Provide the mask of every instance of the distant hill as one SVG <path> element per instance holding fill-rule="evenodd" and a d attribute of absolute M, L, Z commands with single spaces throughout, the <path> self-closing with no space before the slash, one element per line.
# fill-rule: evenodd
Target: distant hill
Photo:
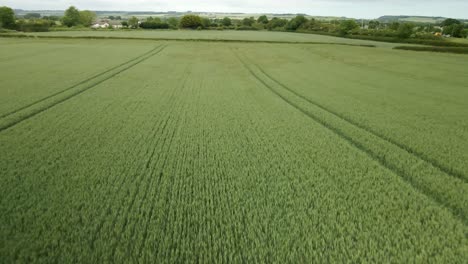
<path fill-rule="evenodd" d="M 186 11 L 182 12 L 176 11 L 163 12 L 145 11 L 95 11 L 99 17 L 106 17 L 111 15 L 116 16 L 120 16 L 124 18 L 128 18 L 132 16 L 143 18 L 151 16 L 164 17 L 180 17 L 187 14 L 195 14 L 206 17 L 217 18 L 230 17 L 236 19 L 241 19 L 247 17 L 257 17 L 262 15 L 266 15 L 271 18 L 274 17 L 290 19 L 300 14 L 285 13 L 281 14 L 269 13 L 239 13 L 217 12 L 198 12 Z M 415 16 L 393 16 L 387 15 L 377 18 L 377 20 L 384 23 L 399 22 L 428 23 L 438 24 L 447 18 L 443 17 Z M 64 14 L 64 10 L 30 10 L 14 9 L 15 13 L 20 16 L 29 13 L 39 13 L 44 16 L 61 16 Z M 331 16 L 311 16 L 306 14 L 302 14 L 309 18 L 314 18 L 320 20 L 326 20 L 328 21 L 333 20 L 354 19 L 354 18 Z M 458 19 L 464 23 L 468 23 L 468 19 Z M 363 19 L 369 22 L 370 19 Z"/>
<path fill-rule="evenodd" d="M 419 16 L 383 16 L 376 19 L 382 22 L 386 23 L 397 22 L 403 22 L 424 23 L 429 23 L 438 24 L 442 22 L 444 20 L 448 18 L 444 17 L 439 17 Z M 468 23 L 468 19 L 458 19 L 464 23 Z"/>

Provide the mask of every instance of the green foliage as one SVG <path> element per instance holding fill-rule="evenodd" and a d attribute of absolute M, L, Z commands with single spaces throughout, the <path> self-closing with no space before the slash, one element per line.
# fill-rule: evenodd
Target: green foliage
<path fill-rule="evenodd" d="M 121 24 L 123 27 L 129 27 L 128 21 L 122 21 Z"/>
<path fill-rule="evenodd" d="M 284 28 L 288 23 L 289 22 L 285 19 L 282 19 L 275 17 L 272 19 L 271 19 L 267 25 L 267 29 L 270 30 L 279 30 L 284 29 Z"/>
<path fill-rule="evenodd" d="M 2 27 L 8 29 L 14 29 L 15 27 L 15 15 L 14 10 L 8 7 L 4 6 L 2 7 L 0 7 L 0 27 Z"/>
<path fill-rule="evenodd" d="M 170 28 L 173 29 L 177 29 L 179 26 L 179 21 L 178 19 L 174 17 L 171 17 L 167 19 L 166 23 L 168 23 Z"/>
<path fill-rule="evenodd" d="M 43 19 L 53 21 L 59 21 L 62 19 L 58 16 L 44 16 Z"/>
<path fill-rule="evenodd" d="M 70 27 L 79 25 L 81 21 L 81 18 L 79 10 L 75 7 L 74 6 L 70 6 L 65 12 L 65 14 L 63 18 L 62 17 L 62 22 L 65 26 Z"/>
<path fill-rule="evenodd" d="M 447 35 L 449 35 L 456 38 L 460 38 L 463 37 L 463 33 L 464 27 L 462 24 L 450 24 L 452 25 L 445 26 L 443 29 L 443 33 Z"/>
<path fill-rule="evenodd" d="M 252 17 L 248 17 L 250 18 L 244 18 L 242 21 L 242 26 L 248 27 L 252 27 L 252 25 L 256 22 L 254 18 Z"/>
<path fill-rule="evenodd" d="M 389 29 L 396 31 L 400 28 L 400 23 L 398 22 L 393 22 L 389 25 Z"/>
<path fill-rule="evenodd" d="M 369 29 L 378 29 L 380 26 L 380 22 L 376 20 L 371 20 L 368 25 Z"/>
<path fill-rule="evenodd" d="M 24 15 L 24 18 L 27 19 L 39 19 L 41 18 L 41 14 L 39 13 L 26 13 L 28 14 Z"/>
<path fill-rule="evenodd" d="M 413 31 L 414 25 L 410 23 L 401 23 L 399 27 L 397 32 L 397 36 L 402 39 L 406 39 L 410 37 L 413 33 Z"/>
<path fill-rule="evenodd" d="M 286 24 L 286 30 L 294 31 L 304 26 L 309 21 L 303 15 L 299 15 L 297 16 L 291 20 Z"/>
<path fill-rule="evenodd" d="M 203 17 L 202 20 L 202 26 L 205 30 L 206 29 L 210 28 L 212 23 L 210 19 L 205 17 Z"/>
<path fill-rule="evenodd" d="M 461 33 L 461 37 L 463 38 L 467 38 L 468 36 L 468 29 L 463 29 Z"/>
<path fill-rule="evenodd" d="M 16 25 L 16 29 L 19 31 L 26 32 L 45 32 L 49 31 L 49 28 L 55 25 L 55 22 L 49 20 L 39 19 L 35 19 L 33 20 L 19 20 Z"/>
<path fill-rule="evenodd" d="M 139 27 L 139 22 L 138 18 L 137 18 L 134 16 L 132 17 L 128 20 L 128 23 L 129 27 L 135 29 Z"/>
<path fill-rule="evenodd" d="M 258 17 L 257 22 L 261 24 L 268 24 L 269 22 L 268 17 L 265 15 L 261 15 L 263 16 Z"/>
<path fill-rule="evenodd" d="M 162 23 L 162 20 L 158 17 L 153 18 L 153 16 L 152 18 L 151 16 L 147 18 L 146 21 L 147 22 Z"/>
<path fill-rule="evenodd" d="M 170 25 L 168 23 L 153 21 L 144 21 L 146 22 L 142 22 L 139 26 L 144 29 L 169 29 Z"/>
<path fill-rule="evenodd" d="M 97 16 L 96 13 L 88 10 L 83 10 L 85 11 L 79 11 L 80 19 L 80 24 L 87 27 L 92 25 L 92 23 L 96 20 Z"/>
<path fill-rule="evenodd" d="M 443 27 L 444 27 L 456 25 L 460 25 L 461 23 L 460 21 L 456 19 L 449 18 L 445 20 L 441 23 L 442 28 Z"/>
<path fill-rule="evenodd" d="M 194 15 L 186 15 L 181 18 L 179 25 L 181 28 L 185 28 L 196 29 L 200 27 L 202 27 L 202 20 L 200 16 Z"/>
<path fill-rule="evenodd" d="M 359 26 L 355 20 L 344 20 L 340 22 L 340 25 L 339 30 L 340 34 L 345 35 L 349 34 L 351 31 L 356 29 L 360 27 Z"/>
<path fill-rule="evenodd" d="M 225 17 L 221 20 L 223 21 L 221 22 L 223 26 L 228 27 L 232 25 L 232 21 L 229 17 Z"/>

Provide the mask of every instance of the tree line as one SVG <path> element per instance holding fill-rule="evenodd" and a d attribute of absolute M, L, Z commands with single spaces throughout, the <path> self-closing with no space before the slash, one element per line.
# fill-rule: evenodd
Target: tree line
<path fill-rule="evenodd" d="M 96 13 L 88 10 L 79 11 L 78 9 L 72 6 L 66 10 L 63 17 L 53 16 L 42 16 L 38 13 L 29 13 L 23 16 L 16 16 L 13 9 L 3 6 L 5 7 L 0 7 L 0 28 L 27 32 L 48 31 L 50 27 L 54 27 L 61 24 L 67 27 L 79 26 L 88 27 L 97 19 Z"/>
<path fill-rule="evenodd" d="M 366 22 L 348 19 L 325 21 L 307 17 L 303 15 L 298 15 L 291 19 L 274 17 L 269 19 L 265 14 L 257 18 L 249 17 L 241 19 L 234 19 L 227 17 L 213 19 L 192 14 L 181 17 L 157 18 L 150 17 L 143 19 L 132 17 L 128 19 L 123 19 L 119 16 L 109 16 L 108 20 L 116 20 L 121 22 L 122 27 L 132 29 L 174 29 L 183 28 L 187 29 L 248 30 L 266 30 L 273 31 L 306 32 L 340 36 L 372 38 L 425 39 L 439 39 L 441 34 L 453 37 L 468 37 L 468 26 L 457 19 L 447 19 L 438 25 L 430 24 L 399 22 L 384 23 L 376 20 Z M 22 31 L 46 31 L 51 27 L 62 25 L 68 27 L 89 27 L 97 18 L 96 13 L 88 10 L 81 11 L 72 5 L 65 12 L 63 17 L 42 17 L 37 13 L 30 13 L 20 17 L 16 17 L 14 11 L 7 7 L 0 7 L 0 27 Z"/>
<path fill-rule="evenodd" d="M 249 17 L 242 19 L 232 19 L 228 17 L 220 19 L 212 19 L 195 15 L 186 15 L 180 19 L 172 17 L 164 20 L 150 17 L 144 20 L 140 21 L 135 17 L 131 18 L 132 23 L 123 22 L 125 26 L 129 26 L 133 28 L 156 29 L 174 29 L 178 28 L 207 29 L 257 30 L 283 31 L 298 32 L 307 32 L 318 33 L 342 36 L 365 36 L 384 37 L 404 39 L 408 38 L 425 39 L 437 39 L 439 35 L 434 33 L 446 35 L 459 38 L 468 36 L 468 25 L 464 25 L 461 21 L 454 19 L 447 19 L 439 25 L 429 24 L 402 22 L 383 23 L 376 20 L 367 21 L 363 23 L 360 21 L 349 19 L 325 21 L 307 18 L 303 15 L 298 15 L 290 20 L 275 17 L 270 20 L 265 14 L 257 18 Z"/>

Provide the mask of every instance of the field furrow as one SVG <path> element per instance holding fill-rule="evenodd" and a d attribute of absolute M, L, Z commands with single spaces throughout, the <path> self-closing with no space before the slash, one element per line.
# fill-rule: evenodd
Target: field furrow
<path fill-rule="evenodd" d="M 0 132 L 18 124 L 19 123 L 45 111 L 78 95 L 102 83 L 127 70 L 147 59 L 161 52 L 164 48 L 164 45 L 161 49 L 154 48 L 149 54 L 145 54 L 102 74 L 98 75 L 79 84 L 63 91 L 64 92 L 70 92 L 64 94 L 61 92 L 50 97 L 48 97 L 24 108 L 22 108 L 7 115 L 0 120 Z"/>
<path fill-rule="evenodd" d="M 4 118 L 33 106 L 38 104 L 44 101 L 62 94 L 72 89 L 79 87 L 80 85 L 84 85 L 90 82 L 95 81 L 99 78 L 113 71 L 117 70 L 122 67 L 143 57 L 150 54 L 160 47 L 159 46 L 141 55 L 123 63 L 90 77 L 71 86 L 65 89 L 46 96 L 31 103 L 20 107 L 9 112 L 3 113 L 5 114 L 0 115 L 0 119 Z M 110 79 L 110 77 L 106 79 Z"/>
<path fill-rule="evenodd" d="M 278 82 L 259 67 L 249 60 L 248 63 L 243 55 L 239 55 L 238 58 L 247 70 L 265 87 L 269 89 L 287 103 L 338 135 L 355 147 L 364 152 L 377 161 L 383 166 L 404 179 L 415 188 L 449 209 L 466 224 L 468 223 L 468 195 L 468 183 L 461 179 L 440 169 L 432 163 L 427 161 L 399 146 L 377 135 L 362 128 L 308 100 L 283 84 Z"/>
<path fill-rule="evenodd" d="M 392 53 L 381 50 L 372 55 L 357 48 L 353 52 L 346 48 L 338 48 L 332 52 L 325 47 L 303 47 L 290 52 L 282 48 L 270 47 L 276 49 L 276 55 L 265 52 L 252 53 L 247 48 L 244 53 L 279 82 L 286 85 L 295 93 L 355 125 L 404 149 L 445 172 L 466 182 L 468 174 L 465 161 L 468 157 L 466 142 L 466 109 L 464 99 L 468 95 L 464 85 L 468 76 L 463 69 L 463 57 L 457 56 L 428 58 L 420 55 L 413 57 L 408 54 Z M 443 70 L 453 66 L 451 78 L 447 78 Z M 290 75 L 289 70 L 296 73 Z M 341 85 L 333 85 L 337 81 Z"/>
<path fill-rule="evenodd" d="M 454 149 L 453 163 L 427 151 L 447 141 L 448 148 L 465 137 L 464 123 L 456 116 L 464 95 L 455 98 L 451 95 L 464 79 L 457 75 L 445 92 L 429 86 L 426 96 L 418 89 L 403 92 L 376 85 L 371 89 L 372 77 L 360 83 L 357 70 L 370 68 L 366 61 L 353 62 L 358 53 L 365 51 L 383 61 L 401 59 L 402 53 L 390 49 L 319 45 L 313 48 L 305 45 L 177 41 L 161 43 L 141 40 L 15 40 L 5 43 L 6 49 L 15 50 L 14 43 L 47 51 L 47 42 L 64 49 L 56 53 L 98 49 L 109 44 L 109 53 L 101 58 L 120 57 L 102 65 L 91 64 L 94 70 L 65 65 L 63 71 L 72 75 L 73 69 L 80 69 L 77 77 L 67 81 L 58 77 L 55 84 L 43 68 L 44 82 L 33 92 L 25 79 L 23 90 L 12 92 L 1 86 L 0 93 L 13 101 L 0 109 L 2 126 L 24 119 L 0 132 L 0 258 L 4 262 L 37 263 L 366 263 L 394 262 L 399 263 L 463 263 L 468 255 L 468 188 L 466 180 L 453 172 L 463 170 L 461 148 Z M 422 112 L 421 122 L 432 122 L 457 130 L 440 139 L 441 130 L 421 133 L 434 147 L 420 148 L 420 139 L 408 144 L 419 123 L 402 128 Z M 434 112 L 425 112 L 439 95 L 451 118 L 445 122 Z M 407 79 L 398 69 L 380 66 L 373 71 L 380 76 L 394 76 L 395 83 Z M 370 97 L 389 93 L 389 108 L 376 108 Z M 436 54 L 430 61 L 468 65 L 458 59 Z M 331 64 L 354 74 L 341 73 L 333 81 Z M 408 96 L 417 101 L 419 95 L 420 106 L 406 106 Z M 63 64 L 63 59 L 50 56 L 51 65 Z M 420 73 L 408 82 L 422 82 L 425 74 Z M 399 114 L 401 122 L 373 123 L 380 117 L 385 120 L 398 120 Z M 361 117 L 363 109 L 378 109 L 365 117 Z M 0 53 L 0 70 L 6 67 L 1 59 L 9 56 Z M 27 61 L 22 56 L 7 61 Z M 406 109 L 414 117 L 401 116 Z M 395 94 L 405 97 L 400 105 Z M 314 65 L 313 71 L 303 65 Z"/>

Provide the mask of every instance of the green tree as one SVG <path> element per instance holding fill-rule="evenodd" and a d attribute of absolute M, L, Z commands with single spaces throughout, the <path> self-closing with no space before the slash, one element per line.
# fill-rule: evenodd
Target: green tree
<path fill-rule="evenodd" d="M 455 19 L 449 18 L 447 19 L 445 19 L 441 24 L 442 28 L 443 27 L 455 25 L 460 25 L 461 23 L 460 21 Z"/>
<path fill-rule="evenodd" d="M 76 26 L 76 25 L 80 24 L 80 13 L 78 9 L 73 6 L 70 6 L 65 12 L 65 14 L 63 18 L 62 19 L 63 24 L 67 26 L 68 27 Z"/>
<path fill-rule="evenodd" d="M 80 24 L 84 25 L 85 26 L 90 26 L 95 21 L 97 17 L 96 13 L 93 12 L 88 10 L 84 10 L 79 12 L 80 16 Z"/>
<path fill-rule="evenodd" d="M 349 34 L 352 30 L 359 28 L 359 26 L 356 22 L 355 20 L 344 20 L 340 22 L 339 31 L 339 32 L 341 35 L 345 35 Z"/>
<path fill-rule="evenodd" d="M 208 29 L 211 25 L 211 21 L 210 19 L 205 17 L 206 18 L 202 18 L 202 27 L 206 29 Z"/>
<path fill-rule="evenodd" d="M 308 20 L 302 15 L 298 15 L 287 23 L 286 28 L 287 30 L 291 30 L 294 31 L 300 28 L 308 22 Z"/>
<path fill-rule="evenodd" d="M 397 31 L 400 26 L 400 23 L 398 22 L 392 22 L 389 26 L 390 29 L 396 31 Z"/>
<path fill-rule="evenodd" d="M 380 26 L 380 22 L 376 20 L 373 20 L 369 21 L 368 25 L 369 29 L 378 29 Z"/>
<path fill-rule="evenodd" d="M 461 33 L 461 37 L 463 38 L 467 38 L 468 36 L 468 29 L 463 29 Z"/>
<path fill-rule="evenodd" d="M 139 26 L 139 22 L 138 18 L 137 18 L 135 16 L 131 17 L 128 21 L 128 23 L 129 27 L 134 28 L 138 28 Z"/>
<path fill-rule="evenodd" d="M 121 24 L 123 27 L 128 27 L 129 25 L 127 21 L 122 21 Z"/>
<path fill-rule="evenodd" d="M 268 30 L 283 29 L 286 25 L 289 22 L 285 19 L 282 19 L 275 17 L 274 18 L 270 20 L 266 27 L 267 27 Z"/>
<path fill-rule="evenodd" d="M 222 20 L 222 25 L 228 27 L 232 25 L 232 20 L 228 17 L 224 17 Z"/>
<path fill-rule="evenodd" d="M 24 18 L 27 19 L 39 19 L 41 18 L 41 14 L 39 13 L 26 13 L 28 14 L 24 15 Z"/>
<path fill-rule="evenodd" d="M 463 33 L 464 27 L 462 24 L 456 24 L 452 25 L 452 31 L 451 36 L 456 38 L 460 38 L 463 37 Z"/>
<path fill-rule="evenodd" d="M 242 25 L 245 26 L 250 27 L 255 23 L 255 19 L 252 17 L 248 17 L 250 18 L 244 18 L 242 21 Z"/>
<path fill-rule="evenodd" d="M 268 24 L 269 21 L 267 16 L 265 15 L 261 15 L 263 16 L 260 16 L 257 20 L 258 23 L 263 24 Z"/>
<path fill-rule="evenodd" d="M 170 28 L 173 29 L 174 29 L 178 28 L 179 22 L 179 20 L 175 17 L 171 17 L 169 18 L 168 18 L 166 22 L 168 23 Z"/>
<path fill-rule="evenodd" d="M 184 15 L 180 21 L 180 27 L 183 28 L 188 28 L 195 29 L 202 26 L 202 20 L 199 16 L 195 15 Z"/>
<path fill-rule="evenodd" d="M 150 16 L 150 18 L 149 16 L 146 20 L 146 22 L 149 22 L 162 23 L 162 20 L 158 17 L 154 18 Z"/>
<path fill-rule="evenodd" d="M 61 18 L 57 16 L 44 16 L 43 19 L 53 21 L 60 21 Z"/>
<path fill-rule="evenodd" d="M 8 7 L 4 6 L 2 7 L 0 7 L 0 27 L 3 27 L 9 29 L 14 29 L 15 27 L 15 15 L 14 10 Z"/>
<path fill-rule="evenodd" d="M 399 27 L 397 31 L 397 36 L 400 38 L 405 39 L 410 37 L 413 33 L 413 31 L 414 25 L 410 23 L 402 23 Z"/>

